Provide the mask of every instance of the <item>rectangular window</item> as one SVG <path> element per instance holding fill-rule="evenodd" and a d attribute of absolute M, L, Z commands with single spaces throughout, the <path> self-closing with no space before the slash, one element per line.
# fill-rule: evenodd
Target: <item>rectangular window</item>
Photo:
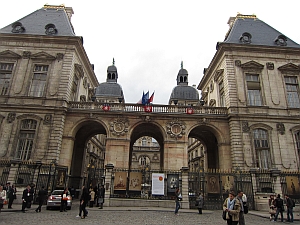
<path fill-rule="evenodd" d="M 17 158 L 23 160 L 29 160 L 31 156 L 31 152 L 32 152 L 35 135 L 36 128 L 37 126 L 37 122 L 34 120 L 26 119 L 21 122 L 21 126 L 19 136 L 17 150 Z"/>
<path fill-rule="evenodd" d="M 38 97 L 42 97 L 44 94 L 45 89 L 46 85 L 47 76 L 48 70 L 49 65 L 35 65 L 33 73 L 33 77 L 31 86 L 29 94 L 31 96 Z"/>
<path fill-rule="evenodd" d="M 225 99 L 224 88 L 224 84 L 222 80 L 220 84 L 219 85 L 220 102 L 220 107 L 224 107 L 225 105 Z"/>
<path fill-rule="evenodd" d="M 298 157 L 300 158 L 300 131 L 297 131 L 295 134 L 296 145 L 298 153 Z"/>
<path fill-rule="evenodd" d="M 262 169 L 266 169 L 271 168 L 271 159 L 270 150 L 268 142 L 268 133 L 266 130 L 260 129 L 256 129 L 253 131 L 254 139 L 254 146 L 256 151 L 257 157 L 257 166 Z"/>
<path fill-rule="evenodd" d="M 10 85 L 12 73 L 13 67 L 14 64 L 10 63 L 0 63 L 0 95 L 8 95 L 8 90 Z"/>
<path fill-rule="evenodd" d="M 246 74 L 247 90 L 248 105 L 255 106 L 261 106 L 262 104 L 261 90 L 260 86 L 259 75 L 257 74 Z"/>
<path fill-rule="evenodd" d="M 285 82 L 287 95 L 287 99 L 288 107 L 295 108 L 300 108 L 299 93 L 299 89 L 297 79 L 297 77 L 285 77 Z"/>

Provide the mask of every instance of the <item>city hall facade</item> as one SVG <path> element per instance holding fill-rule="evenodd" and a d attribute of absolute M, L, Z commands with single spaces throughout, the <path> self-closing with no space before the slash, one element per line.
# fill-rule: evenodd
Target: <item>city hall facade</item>
<path fill-rule="evenodd" d="M 43 184 L 49 190 L 73 186 L 78 190 L 83 184 L 92 187 L 104 184 L 106 191 L 106 206 L 117 206 L 138 205 L 174 207 L 174 189 L 178 186 L 183 192 L 183 208 L 192 207 L 195 195 L 202 191 L 206 202 L 206 208 L 215 209 L 220 207 L 224 197 L 232 190 L 242 189 L 247 195 L 252 209 L 261 209 L 264 203 L 260 197 L 273 193 L 287 193 L 296 200 L 300 198 L 299 172 L 300 128 L 300 109 L 299 92 L 300 70 L 300 46 L 287 37 L 253 15 L 238 15 L 229 19 L 229 28 L 224 41 L 217 43 L 216 52 L 197 87 L 189 86 L 188 81 L 189 74 L 182 64 L 177 75 L 177 85 L 171 91 L 168 105 L 126 103 L 122 88 L 118 81 L 118 72 L 114 61 L 107 67 L 106 82 L 99 82 L 83 46 L 83 38 L 75 35 L 71 20 L 73 9 L 68 7 L 47 5 L 5 27 L 0 29 L 0 183 L 12 182 L 21 188 L 29 183 L 35 184 L 37 191 Z"/>

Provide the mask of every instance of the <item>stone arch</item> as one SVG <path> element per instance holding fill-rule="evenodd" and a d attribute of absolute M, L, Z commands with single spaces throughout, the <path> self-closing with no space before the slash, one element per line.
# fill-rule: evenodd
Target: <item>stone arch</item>
<path fill-rule="evenodd" d="M 163 168 L 164 156 L 164 141 L 166 137 L 165 131 L 162 127 L 162 126 L 154 122 L 139 122 L 132 126 L 129 133 L 130 137 L 130 141 L 129 162 L 129 168 L 131 168 L 132 162 L 133 145 L 138 138 L 145 136 L 149 136 L 155 139 L 158 143 L 160 147 L 160 170 L 164 169 Z"/>
<path fill-rule="evenodd" d="M 94 135 L 100 134 L 107 135 L 107 127 L 101 120 L 91 119 L 81 119 L 70 129 L 68 139 L 69 143 L 74 147 L 69 147 L 70 154 L 71 158 L 70 169 L 70 178 L 69 182 L 70 186 L 79 187 L 86 182 L 86 177 L 83 173 L 85 164 L 84 165 L 86 154 L 86 144 Z"/>
<path fill-rule="evenodd" d="M 205 161 L 204 165 L 200 166 L 212 169 L 216 169 L 220 168 L 220 160 L 222 155 L 219 150 L 220 146 L 223 148 L 223 146 L 221 145 L 229 145 L 229 138 L 225 138 L 225 134 L 223 134 L 221 130 L 212 124 L 204 123 L 200 124 L 197 124 L 191 127 L 188 131 L 188 138 L 193 138 L 201 142 L 201 143 L 205 148 L 205 154 L 199 156 L 204 158 L 200 160 Z M 222 149 L 222 152 L 226 150 Z"/>

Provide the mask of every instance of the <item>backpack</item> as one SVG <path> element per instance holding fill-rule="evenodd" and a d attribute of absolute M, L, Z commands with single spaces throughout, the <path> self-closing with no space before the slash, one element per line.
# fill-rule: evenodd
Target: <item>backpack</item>
<path fill-rule="evenodd" d="M 292 203 L 292 207 L 295 207 L 295 201 L 291 199 Z"/>

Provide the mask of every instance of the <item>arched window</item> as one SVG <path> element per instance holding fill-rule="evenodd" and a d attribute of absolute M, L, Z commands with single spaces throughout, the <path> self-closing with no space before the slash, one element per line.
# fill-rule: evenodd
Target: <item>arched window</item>
<path fill-rule="evenodd" d="M 111 75 L 112 74 L 108 73 L 108 79 L 111 79 Z"/>
<path fill-rule="evenodd" d="M 31 152 L 32 154 L 34 140 L 37 126 L 37 121 L 30 119 L 25 119 L 21 121 L 21 123 L 18 141 L 16 158 L 23 160 L 29 160 L 31 157 Z"/>
<path fill-rule="evenodd" d="M 115 79 L 115 73 L 112 73 L 112 75 L 111 79 Z"/>
<path fill-rule="evenodd" d="M 262 169 L 267 169 L 271 168 L 271 163 L 272 165 L 271 159 L 269 142 L 268 137 L 268 133 L 266 130 L 262 129 L 255 129 L 254 131 L 253 129 L 254 145 L 256 153 L 257 165 L 257 166 Z"/>
<path fill-rule="evenodd" d="M 184 77 L 180 76 L 180 82 L 183 82 L 183 78 Z"/>
<path fill-rule="evenodd" d="M 149 157 L 145 156 L 141 156 L 139 160 L 139 162 L 141 166 L 145 166 L 148 165 L 149 166 L 150 165 L 150 161 Z"/>

